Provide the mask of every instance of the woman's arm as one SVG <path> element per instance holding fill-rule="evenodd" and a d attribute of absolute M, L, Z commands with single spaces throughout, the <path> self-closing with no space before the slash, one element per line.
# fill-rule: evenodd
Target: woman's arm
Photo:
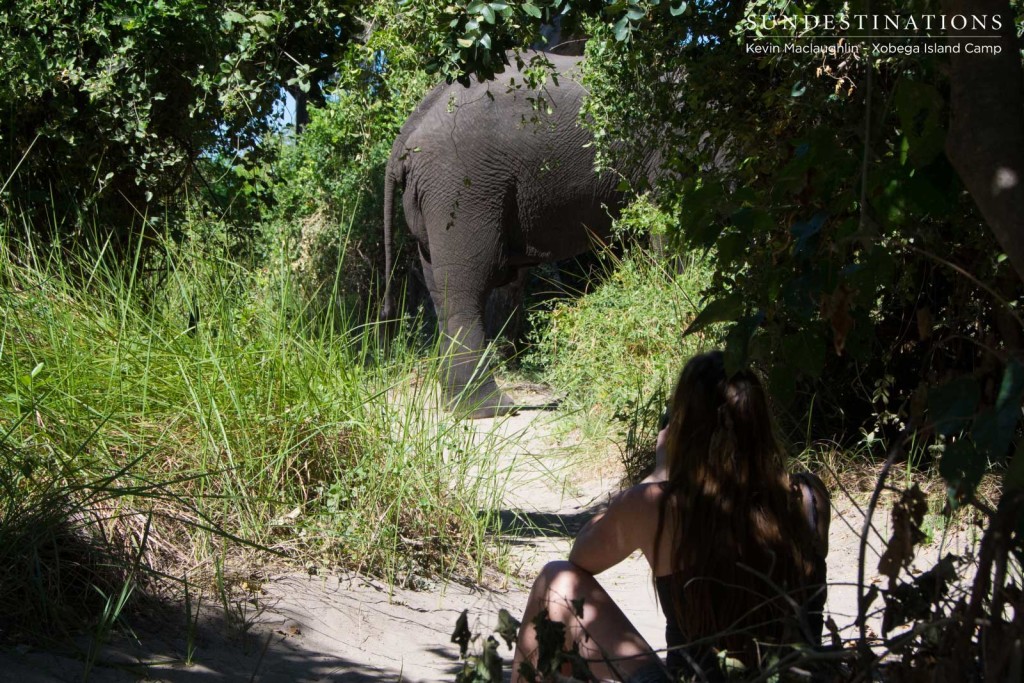
<path fill-rule="evenodd" d="M 792 476 L 800 491 L 804 515 L 814 532 L 817 548 L 823 558 L 828 552 L 829 531 L 831 516 L 830 495 L 826 487 L 818 476 L 809 472 L 803 472 Z"/>
<path fill-rule="evenodd" d="M 569 561 L 591 574 L 597 574 L 619 563 L 637 549 L 642 549 L 648 556 L 652 546 L 657 518 L 657 508 L 662 486 L 658 484 L 639 484 L 617 495 L 610 502 L 606 510 L 592 518 L 577 535 L 569 555 Z"/>
<path fill-rule="evenodd" d="M 655 454 L 656 459 L 655 468 L 641 483 L 644 484 L 650 483 L 663 482 L 668 480 L 668 475 L 666 455 L 666 449 L 667 427 L 660 430 L 657 436 Z"/>

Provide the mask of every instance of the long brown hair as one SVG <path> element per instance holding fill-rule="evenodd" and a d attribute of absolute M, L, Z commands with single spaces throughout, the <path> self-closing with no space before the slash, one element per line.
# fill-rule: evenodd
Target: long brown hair
<path fill-rule="evenodd" d="M 749 666 L 757 664 L 756 641 L 779 641 L 796 636 L 787 627 L 785 616 L 792 613 L 779 591 L 789 592 L 800 603 L 815 571 L 812 533 L 784 469 L 783 454 L 773 426 L 768 397 L 756 374 L 746 369 L 727 376 L 721 351 L 694 356 L 684 367 L 672 397 L 667 437 L 668 478 L 659 514 L 655 548 L 659 547 L 667 521 L 672 519 L 673 599 L 677 620 L 688 642 L 715 636 L 715 644 Z"/>

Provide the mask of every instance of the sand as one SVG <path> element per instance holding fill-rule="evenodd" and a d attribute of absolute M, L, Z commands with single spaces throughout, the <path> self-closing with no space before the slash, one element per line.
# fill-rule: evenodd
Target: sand
<path fill-rule="evenodd" d="M 498 430 L 510 435 L 522 434 L 518 448 L 501 455 L 510 472 L 502 515 L 512 550 L 513 577 L 490 577 L 488 589 L 470 583 L 419 581 L 418 589 L 389 588 L 379 582 L 353 574 L 317 575 L 286 573 L 268 576 L 251 600 L 232 605 L 230 619 L 223 608 L 206 607 L 196 625 L 191 663 L 185 664 L 190 647 L 182 609 L 167 610 L 167 617 L 134 620 L 136 639 L 120 634 L 100 653 L 89 674 L 89 681 L 254 681 L 453 681 L 460 664 L 450 636 L 459 613 L 468 609 L 471 629 L 484 635 L 491 633 L 501 607 L 519 616 L 525 604 L 531 575 L 548 560 L 565 558 L 575 531 L 620 487 L 621 471 L 608 454 L 582 454 L 572 438 L 556 439 L 552 412 L 530 409 L 511 417 L 473 422 L 477 431 Z M 859 534 L 864 520 L 856 505 L 837 494 L 833 512 L 828 560 L 830 588 L 827 610 L 847 636 L 853 635 Z M 664 619 L 657 609 L 647 564 L 642 556 L 635 555 L 598 577 L 653 647 L 664 647 Z M 0 678 L 6 682 L 81 681 L 86 670 L 81 658 L 16 646 L 0 651 Z M 531 386 L 512 392 L 519 402 L 541 405 L 551 397 Z M 868 550 L 868 581 L 879 582 L 876 567 L 881 540 L 873 538 Z M 968 550 L 957 535 L 955 552 Z M 943 550 L 934 546 L 925 553 L 930 557 Z M 886 514 L 878 515 L 883 534 Z M 869 626 L 877 633 L 877 618 Z M 503 644 L 501 654 L 511 656 Z M 87 651 L 87 640 L 78 645 Z"/>

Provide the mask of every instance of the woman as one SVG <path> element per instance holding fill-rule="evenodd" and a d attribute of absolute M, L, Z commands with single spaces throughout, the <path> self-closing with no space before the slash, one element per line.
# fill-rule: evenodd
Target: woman
<path fill-rule="evenodd" d="M 684 367 L 672 397 L 668 425 L 659 435 L 658 461 L 652 477 L 614 497 L 605 511 L 592 519 L 577 536 L 567 561 L 548 563 L 536 580 L 524 614 L 513 666 L 513 683 L 518 683 L 521 663 L 536 660 L 537 639 L 531 622 L 544 607 L 552 620 L 566 623 L 566 647 L 576 642 L 597 678 L 636 681 L 676 680 L 682 674 L 711 679 L 720 677 L 719 663 L 726 657 L 753 668 L 780 643 L 820 642 L 829 514 L 828 493 L 814 475 L 787 475 L 783 467 L 783 455 L 773 429 L 766 392 L 750 370 L 727 376 L 721 351 L 695 356 Z M 667 660 L 663 663 L 593 576 L 625 559 L 638 548 L 651 565 L 658 597 L 666 617 Z M 582 617 L 575 613 L 582 598 Z"/>

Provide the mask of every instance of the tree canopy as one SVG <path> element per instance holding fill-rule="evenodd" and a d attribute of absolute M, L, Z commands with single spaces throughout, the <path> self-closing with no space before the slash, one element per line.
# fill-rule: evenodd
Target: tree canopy
<path fill-rule="evenodd" d="M 188 0 L 110 0 L 103 2 L 34 0 L 6 4 L 0 13 L 0 169 L 5 191 L 0 195 L 0 212 L 27 218 L 35 231 L 76 231 L 89 224 L 123 230 L 146 215 L 152 223 L 160 220 L 162 201 L 172 197 L 189 180 L 199 158 L 242 155 L 252 150 L 271 128 L 273 108 L 283 86 L 322 100 L 319 82 L 331 76 L 342 47 L 362 30 L 353 11 L 361 5 L 351 0 L 304 0 L 292 3 L 234 0 L 213 3 Z"/>

